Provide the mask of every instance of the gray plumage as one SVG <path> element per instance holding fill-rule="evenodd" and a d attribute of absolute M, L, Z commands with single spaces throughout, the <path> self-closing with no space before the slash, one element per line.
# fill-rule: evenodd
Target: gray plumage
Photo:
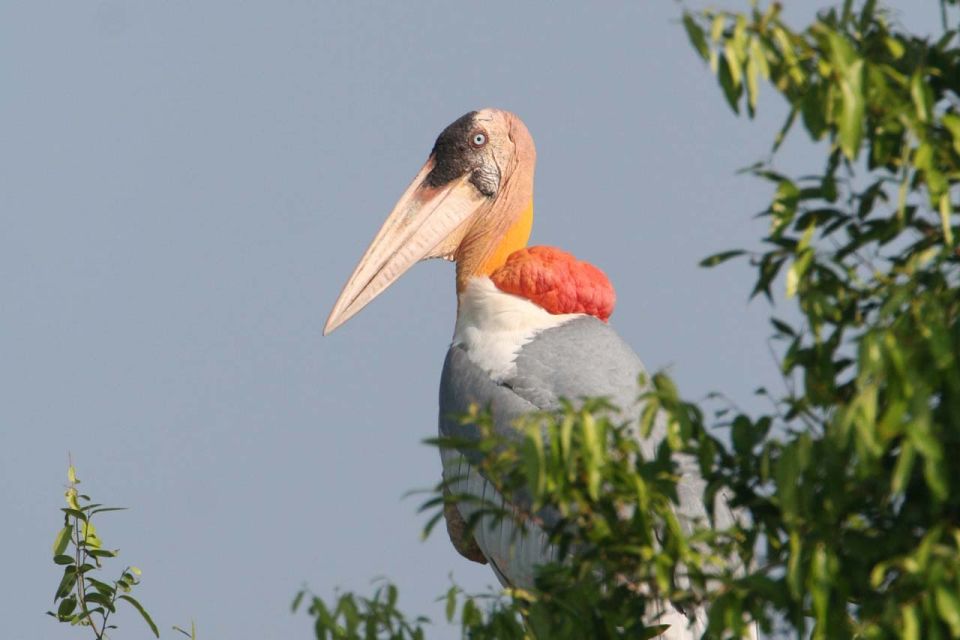
<path fill-rule="evenodd" d="M 643 407 L 636 401 L 640 391 L 638 380 L 644 368 L 636 354 L 608 325 L 592 317 L 585 316 L 542 332 L 521 348 L 516 360 L 516 371 L 498 383 L 473 363 L 463 347 L 454 344 L 448 351 L 441 380 L 439 429 L 441 436 L 468 437 L 477 435 L 474 425 L 461 425 L 456 417 L 467 412 L 472 403 L 491 410 L 496 432 L 506 438 L 516 437 L 513 422 L 518 417 L 533 411 L 560 409 L 560 398 L 606 397 L 621 409 L 622 418 L 636 422 Z M 535 566 L 556 559 L 556 550 L 548 544 L 546 535 L 537 525 L 529 526 L 526 536 L 518 533 L 516 525 L 507 519 L 491 527 L 492 520 L 480 524 L 473 532 L 475 542 L 504 585 L 525 588 L 533 586 Z M 472 453 L 465 455 L 457 450 L 442 450 L 443 474 L 452 492 L 482 496 L 498 505 L 503 504 L 503 499 L 492 486 L 471 464 Z M 694 519 L 707 518 L 702 499 L 704 485 L 695 460 L 685 455 L 676 455 L 681 476 L 677 488 L 680 503 L 676 514 L 686 530 L 690 530 Z M 665 418 L 661 414 L 656 420 L 649 438 L 641 442 L 642 453 L 650 459 L 666 434 Z M 462 503 L 456 506 L 465 522 L 475 511 L 476 505 Z M 669 637 L 686 638 L 688 630 L 676 628 Z M 669 603 L 663 603 L 652 614 L 668 614 Z M 458 534 L 460 527 L 448 526 L 452 537 Z M 539 514 L 550 527 L 552 518 L 548 514 Z M 702 612 L 697 612 L 698 622 L 702 623 Z M 463 540 L 454 540 L 460 550 Z M 673 624 L 679 628 L 679 620 L 674 617 Z"/>

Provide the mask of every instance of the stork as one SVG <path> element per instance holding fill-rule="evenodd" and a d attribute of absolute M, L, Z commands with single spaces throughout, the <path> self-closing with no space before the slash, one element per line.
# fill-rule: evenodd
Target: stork
<path fill-rule="evenodd" d="M 477 427 L 457 420 L 474 404 L 491 409 L 496 434 L 511 438 L 518 417 L 532 412 L 558 410 L 561 398 L 606 397 L 623 409 L 623 419 L 636 420 L 639 415 L 637 378 L 645 371 L 637 355 L 607 323 L 616 299 L 613 288 L 601 270 L 553 247 L 527 247 L 533 219 L 533 191 L 536 154 L 532 137 L 517 115 L 497 109 L 486 109 L 462 115 L 440 133 L 425 164 L 400 198 L 345 285 L 323 330 L 326 335 L 355 315 L 416 262 L 434 257 L 456 262 L 457 320 L 441 376 L 439 434 L 457 437 L 476 435 Z M 470 560 L 490 564 L 502 584 L 526 588 L 533 586 L 535 567 L 557 558 L 543 528 L 533 525 L 524 529 L 508 520 L 495 527 L 481 525 L 468 532 L 465 526 L 475 506 L 463 503 L 448 505 L 443 514 L 455 549 Z M 457 449 L 441 449 L 442 472 L 452 491 L 503 501 L 487 478 L 475 469 L 470 457 Z M 707 515 L 702 499 L 704 484 L 693 458 L 678 455 L 679 478 L 677 515 L 688 524 Z M 671 624 L 667 638 L 698 638 L 704 624 L 703 611 L 681 613 L 668 603 L 659 603 L 648 624 Z M 661 417 L 640 447 L 650 459 L 667 431 Z"/>

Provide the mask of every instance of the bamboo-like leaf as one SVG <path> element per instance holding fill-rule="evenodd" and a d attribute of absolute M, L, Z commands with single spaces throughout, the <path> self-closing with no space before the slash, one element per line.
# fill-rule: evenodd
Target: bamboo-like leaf
<path fill-rule="evenodd" d="M 685 12 L 683 16 L 683 24 L 690 42 L 693 47 L 705 61 L 709 59 L 709 49 L 703 29 L 698 25 L 693 17 L 689 13 Z"/>
<path fill-rule="evenodd" d="M 599 497 L 599 490 L 601 478 L 600 469 L 600 459 L 599 450 L 601 445 L 597 422 L 591 414 L 585 414 L 582 421 L 583 444 L 587 455 L 584 461 L 586 467 L 585 471 L 587 475 L 587 487 L 590 497 L 595 500 Z"/>
<path fill-rule="evenodd" d="M 306 590 L 300 589 L 295 596 L 291 604 L 291 612 L 296 613 L 302 601 L 306 594 Z"/>
<path fill-rule="evenodd" d="M 914 604 L 908 604 L 901 607 L 901 615 L 903 623 L 902 628 L 902 640 L 921 640 L 919 615 L 917 606 Z"/>
<path fill-rule="evenodd" d="M 718 265 L 731 259 L 745 254 L 745 250 L 728 250 L 707 257 L 700 261 L 699 266 L 704 267 L 712 267 Z"/>
<path fill-rule="evenodd" d="M 445 615 L 448 623 L 452 623 L 456 612 L 457 596 L 459 591 L 455 586 L 451 586 L 446 593 L 445 602 Z"/>
<path fill-rule="evenodd" d="M 714 16 L 711 25 L 711 31 L 710 35 L 712 43 L 718 43 L 722 35 L 726 20 L 725 16 L 719 13 Z"/>
<path fill-rule="evenodd" d="M 914 106 L 917 119 L 922 123 L 926 124 L 931 120 L 932 114 L 932 104 L 933 100 L 932 93 L 924 78 L 924 74 L 922 69 L 918 69 L 911 77 L 910 90 L 911 96 Z"/>
<path fill-rule="evenodd" d="M 735 113 L 739 113 L 739 99 L 742 92 L 742 86 L 738 80 L 734 80 L 733 66 L 725 54 L 719 57 L 719 65 L 717 73 L 720 84 L 729 105 Z M 739 69 L 737 72 L 737 78 L 739 78 Z"/>
<path fill-rule="evenodd" d="M 745 69 L 745 77 L 749 111 L 751 115 L 755 112 L 757 105 L 759 90 L 759 84 L 758 77 L 760 73 L 760 67 L 754 54 L 751 48 L 747 61 Z"/>
<path fill-rule="evenodd" d="M 56 556 L 62 555 L 70 543 L 73 527 L 69 525 L 62 528 L 58 533 L 53 544 L 53 555 Z"/>
<path fill-rule="evenodd" d="M 942 228 L 944 236 L 944 241 L 947 246 L 952 248 L 954 245 L 954 239 L 952 227 L 952 205 L 949 191 L 944 191 L 939 198 L 939 211 Z"/>
<path fill-rule="evenodd" d="M 953 142 L 953 150 L 960 156 L 960 115 L 953 113 L 946 113 L 941 118 L 941 122 L 945 128 L 949 131 Z"/>
<path fill-rule="evenodd" d="M 891 479 L 891 492 L 895 494 L 902 494 L 905 490 L 914 466 L 915 454 L 915 448 L 911 441 L 905 440 L 901 446 L 901 450 Z"/>
<path fill-rule="evenodd" d="M 952 638 L 960 638 L 960 598 L 954 588 L 949 588 L 946 586 L 938 586 L 935 591 L 935 601 L 938 613 L 943 621 L 949 626 Z"/>
<path fill-rule="evenodd" d="M 140 614 L 148 626 L 155 637 L 159 638 L 159 630 L 149 614 L 139 602 L 134 598 L 126 594 L 120 594 L 117 599 L 126 601 L 134 607 Z"/>

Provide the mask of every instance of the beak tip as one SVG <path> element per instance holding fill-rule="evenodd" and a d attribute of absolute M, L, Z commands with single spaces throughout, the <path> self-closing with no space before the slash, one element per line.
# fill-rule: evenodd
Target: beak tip
<path fill-rule="evenodd" d="M 323 328 L 322 335 L 327 336 L 344 324 L 354 316 L 359 309 L 353 309 L 351 305 L 341 309 L 341 301 L 339 300 L 331 312 Z"/>
<path fill-rule="evenodd" d="M 322 335 L 326 336 L 330 334 L 343 322 L 339 320 L 337 313 L 332 312 L 327 319 L 322 331 Z"/>

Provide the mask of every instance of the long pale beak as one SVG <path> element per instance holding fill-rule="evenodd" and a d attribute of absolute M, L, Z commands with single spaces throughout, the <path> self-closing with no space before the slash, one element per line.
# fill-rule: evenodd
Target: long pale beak
<path fill-rule="evenodd" d="M 470 220 L 481 206 L 488 201 L 468 180 L 469 174 L 440 187 L 429 187 L 424 182 L 435 164 L 431 157 L 401 197 L 370 245 L 343 289 L 332 310 L 323 331 L 325 336 L 351 318 L 402 275 L 417 261 L 434 257 L 451 257 L 462 239 Z"/>

